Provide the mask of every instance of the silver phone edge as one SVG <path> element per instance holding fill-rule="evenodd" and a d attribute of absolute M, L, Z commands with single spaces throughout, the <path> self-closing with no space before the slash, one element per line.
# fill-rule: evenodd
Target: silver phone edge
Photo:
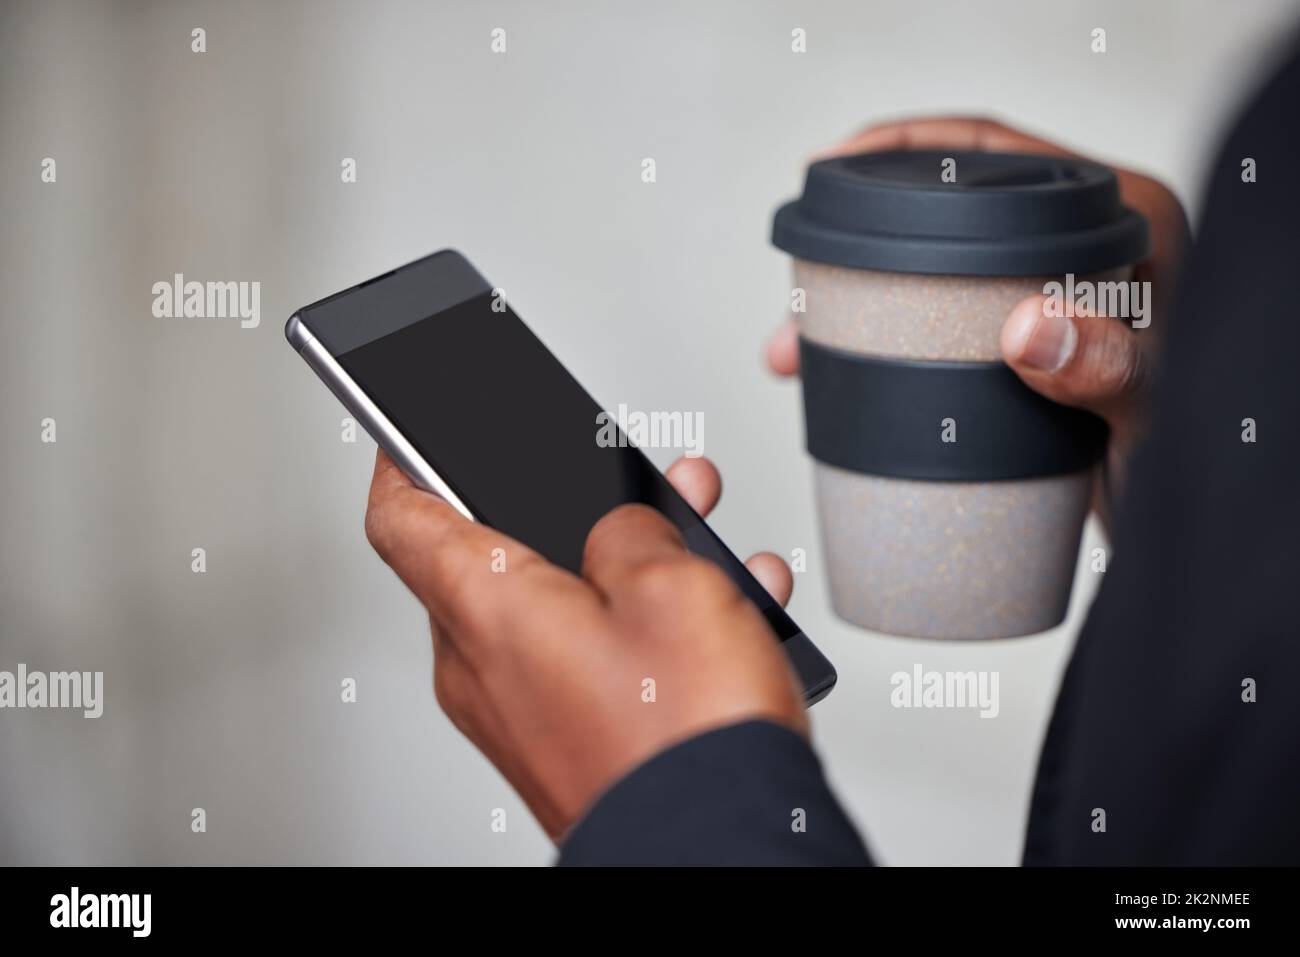
<path fill-rule="evenodd" d="M 444 499 L 471 521 L 475 520 L 469 509 L 444 480 L 420 454 L 318 340 L 314 337 L 295 312 L 285 326 L 286 338 L 308 365 L 386 453 L 392 458 L 415 485 Z"/>

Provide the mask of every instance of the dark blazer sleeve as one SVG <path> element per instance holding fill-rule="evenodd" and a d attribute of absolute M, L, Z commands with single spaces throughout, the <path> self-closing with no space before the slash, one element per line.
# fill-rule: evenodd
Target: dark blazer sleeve
<path fill-rule="evenodd" d="M 1295 285 L 1300 256 L 1300 187 L 1293 169 L 1300 150 L 1300 57 L 1293 56 L 1241 116 L 1212 168 L 1199 233 L 1172 316 L 1147 439 L 1135 455 L 1115 528 L 1115 554 L 1068 667 L 1042 754 L 1026 837 L 1024 862 L 1039 865 L 1294 865 L 1300 862 L 1300 698 L 1293 686 L 1300 669 L 1300 559 L 1295 538 L 1300 527 L 1300 374 L 1300 330 Z"/>
<path fill-rule="evenodd" d="M 869 855 L 829 788 L 816 755 L 802 736 L 773 722 L 751 721 L 708 732 L 672 747 L 641 765 L 607 791 L 578 823 L 563 842 L 558 863 L 562 866 L 597 865 L 869 865 Z"/>

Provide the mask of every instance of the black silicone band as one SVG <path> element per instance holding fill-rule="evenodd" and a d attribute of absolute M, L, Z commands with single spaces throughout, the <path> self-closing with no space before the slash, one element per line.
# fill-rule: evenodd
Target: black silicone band
<path fill-rule="evenodd" d="M 1093 414 L 1056 404 L 1032 391 L 1002 362 L 927 361 L 867 356 L 825 346 L 800 337 L 807 449 L 816 460 L 847 470 L 890 477 L 945 481 L 978 481 L 1019 479 L 1077 472 L 1095 463 L 1103 453 L 1108 433 L 1105 423 Z M 945 419 L 953 419 L 956 441 L 943 442 Z"/>

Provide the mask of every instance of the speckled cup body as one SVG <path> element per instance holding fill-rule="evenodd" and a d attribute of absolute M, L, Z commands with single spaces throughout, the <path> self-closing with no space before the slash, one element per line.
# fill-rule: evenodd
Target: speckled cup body
<path fill-rule="evenodd" d="M 1059 624 L 1066 615 L 1091 484 L 1091 471 L 1026 480 L 975 482 L 920 481 L 862 474 L 815 462 L 815 483 L 824 555 L 828 565 L 832 604 L 837 615 L 860 627 L 890 634 L 941 639 L 983 639 L 1037 633 Z M 805 290 L 805 312 L 797 316 L 802 337 L 824 345 L 875 356 L 936 360 L 985 361 L 1000 359 L 1000 329 L 1014 304 L 1043 290 L 1044 278 L 948 276 L 890 273 L 840 267 L 794 259 L 795 285 Z M 1126 268 L 1077 279 L 1123 280 L 1131 274 Z"/>

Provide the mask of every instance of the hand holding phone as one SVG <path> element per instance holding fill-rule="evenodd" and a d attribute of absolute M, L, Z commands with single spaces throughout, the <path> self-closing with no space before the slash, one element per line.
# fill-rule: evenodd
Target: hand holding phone
<path fill-rule="evenodd" d="M 817 701 L 836 683 L 835 669 L 666 477 L 620 432 L 618 442 L 598 441 L 603 411 L 464 257 L 444 250 L 298 310 L 285 328 L 291 343 L 382 447 L 366 523 L 371 542 L 430 610 L 435 649 L 435 686 L 444 709 L 516 786 L 552 836 L 560 834 L 604 787 L 653 753 L 699 732 L 749 718 L 764 718 L 805 730 L 800 700 Z"/>
<path fill-rule="evenodd" d="M 464 518 L 450 504 L 417 488 L 380 450 L 365 523 L 372 545 L 429 610 L 434 647 L 434 686 L 439 703 L 459 729 L 499 768 L 553 839 L 558 840 L 603 791 L 654 754 L 704 731 L 749 719 L 768 719 L 807 734 L 807 721 L 799 687 L 762 615 L 713 562 L 691 555 L 679 530 L 661 514 L 643 505 L 623 505 L 599 520 L 588 536 L 579 577 L 497 531 Z"/>

